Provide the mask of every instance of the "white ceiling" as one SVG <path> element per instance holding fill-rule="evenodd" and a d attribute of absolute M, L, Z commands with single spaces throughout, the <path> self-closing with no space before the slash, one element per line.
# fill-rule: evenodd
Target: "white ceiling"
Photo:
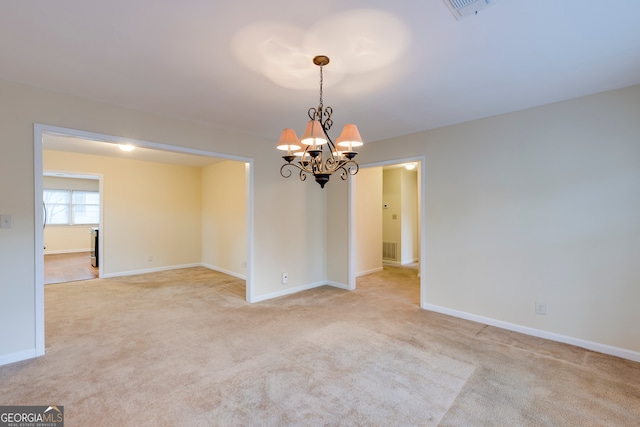
<path fill-rule="evenodd" d="M 441 0 L 327 0 L 320 2 L 285 0 L 253 1 L 189 0 L 120 0 L 98 1 L 76 0 L 0 0 L 0 78 L 132 108 L 276 139 L 285 126 L 302 133 L 308 108 L 318 105 L 318 69 L 310 61 L 317 54 L 327 54 L 332 60 L 325 68 L 324 103 L 334 108 L 335 133 L 347 122 L 357 123 L 363 138 L 368 142 L 531 107 L 640 83 L 640 0 L 499 0 L 497 5 L 458 22 Z"/>

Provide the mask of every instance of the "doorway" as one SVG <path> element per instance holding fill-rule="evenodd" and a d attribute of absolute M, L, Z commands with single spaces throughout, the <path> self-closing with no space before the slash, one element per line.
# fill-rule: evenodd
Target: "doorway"
<path fill-rule="evenodd" d="M 420 285 L 419 296 L 420 306 L 424 308 L 425 280 L 425 270 L 424 205 L 424 175 L 422 168 L 425 159 L 422 156 L 364 165 L 360 165 L 360 172 L 350 181 L 349 246 L 349 284 L 351 289 L 355 289 L 357 276 L 380 272 L 387 266 L 414 269 L 419 278 Z M 384 170 L 388 171 L 389 181 L 385 187 L 384 174 Z M 411 184 L 411 174 L 415 175 Z M 402 195 L 405 191 L 404 202 Z"/>
<path fill-rule="evenodd" d="M 253 163 L 252 159 L 146 141 L 127 139 L 114 136 L 46 125 L 36 124 L 34 128 L 34 136 L 35 206 L 43 206 L 43 177 L 44 165 L 43 140 L 47 136 L 73 138 L 83 149 L 94 143 L 112 149 L 122 144 L 134 146 L 161 156 L 173 156 L 205 159 L 209 162 L 214 160 L 239 165 L 240 169 L 236 168 L 242 179 L 237 181 L 243 186 L 237 190 L 244 202 L 244 212 L 237 215 L 237 219 L 244 229 L 244 259 L 238 263 L 246 273 L 242 275 L 245 282 L 245 300 L 252 301 L 254 292 L 253 287 Z M 125 212 L 124 221 L 112 220 L 106 221 L 102 214 L 101 234 L 105 237 L 99 240 L 100 266 L 102 276 L 107 277 L 121 275 L 144 273 L 145 269 L 135 269 L 128 271 L 124 268 L 108 270 L 110 258 L 105 257 L 105 242 L 110 239 L 114 241 L 128 241 L 147 244 L 149 240 L 131 231 L 136 229 L 135 224 L 141 224 L 138 217 L 137 221 L 130 220 L 135 210 L 130 208 L 130 199 L 122 198 L 119 208 L 120 212 Z M 42 226 L 44 218 L 42 208 L 35 210 L 36 230 L 35 243 L 36 263 L 35 304 L 36 356 L 44 354 L 44 235 Z M 191 224 L 192 228 L 199 228 L 201 220 L 200 213 L 190 215 L 188 211 L 179 211 L 176 216 L 164 211 L 146 213 L 145 221 L 154 225 L 157 233 L 172 232 L 171 241 L 174 242 L 175 228 L 179 227 L 182 221 Z M 124 184 L 130 183 L 131 188 L 138 181 L 154 178 L 165 184 L 172 178 L 156 173 L 149 173 L 148 166 L 142 165 L 136 170 L 121 170 L 104 177 L 105 185 L 112 186 L 117 179 L 124 180 Z M 192 263 L 183 265 L 169 264 L 169 269 L 198 266 L 212 267 L 205 262 Z M 145 252 L 144 261 L 150 264 L 156 260 L 152 252 Z M 127 223 L 131 228 L 125 236 L 115 237 L 119 229 L 126 229 Z M 151 203 L 145 203 L 145 206 L 164 198 L 154 193 Z M 72 157 L 73 149 L 61 154 L 61 158 Z M 176 200 L 172 203 L 179 209 L 183 206 L 182 200 Z M 133 196 L 143 198 L 148 196 L 143 190 Z M 187 188 L 191 192 L 200 192 L 200 184 L 197 189 Z M 177 256 L 183 256 L 182 251 L 176 249 Z M 119 250 L 113 250 L 112 254 L 118 255 Z M 150 244 L 150 250 L 154 250 L 154 245 Z M 87 166 L 83 171 L 91 169 Z"/>
<path fill-rule="evenodd" d="M 102 175 L 80 174 L 67 171 L 44 170 L 43 174 L 44 242 L 44 285 L 73 281 L 88 280 L 100 277 L 100 268 L 99 231 L 101 227 L 102 208 Z"/>

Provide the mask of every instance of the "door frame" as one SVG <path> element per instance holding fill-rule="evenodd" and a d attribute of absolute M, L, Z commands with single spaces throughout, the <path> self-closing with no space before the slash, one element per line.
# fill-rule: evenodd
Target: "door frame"
<path fill-rule="evenodd" d="M 35 218 L 35 281 L 34 285 L 35 313 L 34 325 L 35 329 L 35 343 L 36 357 L 45 354 L 44 279 L 44 234 L 42 225 L 44 217 L 42 208 L 43 198 L 43 136 L 46 134 L 68 136 L 94 141 L 117 144 L 130 144 L 146 148 L 209 157 L 221 158 L 245 163 L 247 181 L 246 186 L 246 291 L 245 299 L 248 303 L 254 300 L 254 232 L 253 226 L 254 194 L 254 170 L 253 159 L 244 157 L 148 141 L 134 139 L 43 124 L 34 123 L 34 182 Z"/>
<path fill-rule="evenodd" d="M 418 211 L 419 243 L 419 268 L 418 272 L 420 279 L 420 308 L 426 308 L 426 241 L 425 212 L 426 190 L 426 175 L 424 171 L 426 156 L 422 155 L 365 164 L 360 164 L 359 168 L 381 167 L 406 163 L 416 163 L 418 176 Z M 348 189 L 348 274 L 348 289 L 352 290 L 356 289 L 356 235 L 356 230 L 355 181 L 350 178 Z"/>
<path fill-rule="evenodd" d="M 86 178 L 90 179 L 94 179 L 98 181 L 99 203 L 100 203 L 98 228 L 102 234 L 103 226 L 102 222 L 103 218 L 103 182 L 104 176 L 100 173 L 86 173 L 72 172 L 60 170 L 43 170 L 43 176 L 57 176 L 62 175 L 65 177 L 80 179 Z M 100 237 L 98 240 L 98 278 L 103 278 L 103 250 L 102 248 L 103 242 Z M 44 255 L 44 239 L 43 241 L 43 257 Z M 43 239 L 44 237 L 44 229 L 43 231 Z M 42 222 L 44 223 L 44 218 Z"/>

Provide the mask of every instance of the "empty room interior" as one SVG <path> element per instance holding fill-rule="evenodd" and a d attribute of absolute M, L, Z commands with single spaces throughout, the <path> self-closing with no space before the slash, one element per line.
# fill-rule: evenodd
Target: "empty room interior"
<path fill-rule="evenodd" d="M 350 0 L 314 5 L 286 0 L 265 3 L 117 1 L 91 5 L 64 1 L 5 2 L 0 23 L 0 221 L 0 424 L 40 407 L 73 425 L 303 425 L 530 426 L 637 425 L 640 414 L 640 32 L 637 1 L 440 0 L 402 3 Z"/>

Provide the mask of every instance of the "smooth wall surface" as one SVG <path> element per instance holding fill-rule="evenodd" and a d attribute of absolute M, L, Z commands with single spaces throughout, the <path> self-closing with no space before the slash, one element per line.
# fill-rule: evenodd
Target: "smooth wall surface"
<path fill-rule="evenodd" d="M 382 224 L 383 200 L 382 193 L 383 171 L 382 167 L 361 168 L 354 178 L 355 194 L 355 235 L 356 257 L 355 261 L 356 269 L 356 275 L 362 275 L 382 270 L 383 266 L 382 259 Z"/>
<path fill-rule="evenodd" d="M 426 278 L 423 306 L 430 305 L 629 351 L 640 353 L 640 308 L 640 220 L 640 85 L 627 88 L 370 144 L 360 154 L 360 161 L 372 163 L 388 159 L 391 152 L 398 158 L 424 155 L 425 193 Z M 535 314 L 535 302 L 545 302 L 547 315 Z"/>
<path fill-rule="evenodd" d="M 418 175 L 417 170 L 408 170 L 405 168 L 401 168 L 401 202 L 402 206 L 401 219 L 402 238 L 401 241 L 401 264 L 406 265 L 418 261 L 419 234 L 418 219 Z"/>
<path fill-rule="evenodd" d="M 103 176 L 102 212 L 103 216 L 100 236 L 103 241 L 103 275 L 107 276 L 120 275 L 138 271 L 201 263 L 201 169 L 197 167 L 174 165 L 75 153 L 44 150 L 43 155 L 44 169 L 99 174 Z"/>
<path fill-rule="evenodd" d="M 246 194 L 245 163 L 234 161 L 225 161 L 202 168 L 202 262 L 211 268 L 244 278 L 246 273 Z"/>
<path fill-rule="evenodd" d="M 349 248 L 347 244 L 343 244 L 343 237 L 348 236 L 349 230 L 349 224 L 348 211 L 341 208 L 348 204 L 349 196 L 348 183 L 336 176 L 329 182 L 323 190 L 326 196 L 326 206 L 327 212 L 324 227 L 326 231 L 325 250 L 327 254 L 325 270 L 327 279 L 332 285 L 344 288 L 351 288 L 349 283 L 350 279 L 349 265 L 348 261 L 349 253 Z"/>
<path fill-rule="evenodd" d="M 54 254 L 80 252 L 86 252 L 91 250 L 91 236 L 92 226 L 83 226 L 75 225 L 73 226 L 47 226 L 44 230 L 44 236 L 45 254 Z"/>
<path fill-rule="evenodd" d="M 0 213 L 13 215 L 13 228 L 0 230 L 0 363 L 7 363 L 35 356 L 36 341 L 35 314 L 36 276 L 35 225 L 34 124 L 42 124 L 182 147 L 253 160 L 253 216 L 252 226 L 254 246 L 249 255 L 254 259 L 251 275 L 255 278 L 252 299 L 267 298 L 279 291 L 291 291 L 300 286 L 324 282 L 325 251 L 322 246 L 306 245 L 310 242 L 324 240 L 324 227 L 306 227 L 310 223 L 324 224 L 324 199 L 319 187 L 313 182 L 300 183 L 296 178 L 284 179 L 278 174 L 282 160 L 273 148 L 273 141 L 208 126 L 150 114 L 0 80 L 0 145 L 4 148 L 0 160 L 0 179 L 13 185 L 0 187 Z M 280 284 L 280 273 L 284 267 L 293 271 L 289 284 Z M 165 218 L 159 228 L 175 223 L 179 218 Z M 285 203 L 286 200 L 295 200 L 295 204 Z"/>

